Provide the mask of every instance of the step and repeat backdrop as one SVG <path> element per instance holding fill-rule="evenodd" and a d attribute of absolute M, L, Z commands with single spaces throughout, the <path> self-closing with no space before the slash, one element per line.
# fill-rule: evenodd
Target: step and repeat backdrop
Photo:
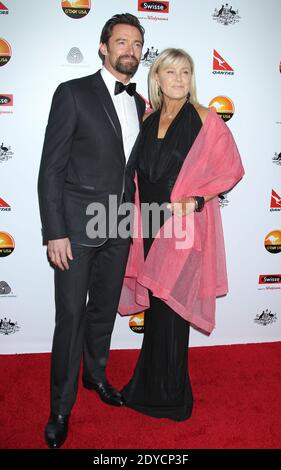
<path fill-rule="evenodd" d="M 198 98 L 203 105 L 212 106 L 227 123 L 235 138 L 242 157 L 246 173 L 241 183 L 220 200 L 225 235 L 230 293 L 217 301 L 217 327 L 210 337 L 192 329 L 191 345 L 196 346 L 253 342 L 276 341 L 281 339 L 281 73 L 281 32 L 280 28 L 281 4 L 280 0 L 233 0 L 230 4 L 215 0 L 175 0 L 163 1 L 125 0 L 83 0 L 71 1 L 5 0 L 0 4 L 0 353 L 44 352 L 50 350 L 54 324 L 53 273 L 47 261 L 46 250 L 42 245 L 37 195 L 37 178 L 45 129 L 53 93 L 59 83 L 93 73 L 101 67 L 98 51 L 100 32 L 106 20 L 116 13 L 129 12 L 137 16 L 146 30 L 142 61 L 135 77 L 139 93 L 148 101 L 147 76 L 151 63 L 165 47 L 181 47 L 191 54 L 195 62 Z M 117 317 L 111 348 L 138 348 L 142 342 L 143 315 L 123 318 Z"/>

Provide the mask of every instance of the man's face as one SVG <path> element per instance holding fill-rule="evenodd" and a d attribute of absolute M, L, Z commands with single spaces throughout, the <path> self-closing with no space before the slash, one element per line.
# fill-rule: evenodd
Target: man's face
<path fill-rule="evenodd" d="M 136 73 L 141 58 L 143 43 L 141 33 L 136 27 L 125 24 L 118 24 L 112 29 L 112 34 L 107 44 L 100 44 L 100 52 L 105 56 L 104 63 L 105 66 L 109 71 L 114 72 L 114 71 L 126 76 L 132 76 Z"/>

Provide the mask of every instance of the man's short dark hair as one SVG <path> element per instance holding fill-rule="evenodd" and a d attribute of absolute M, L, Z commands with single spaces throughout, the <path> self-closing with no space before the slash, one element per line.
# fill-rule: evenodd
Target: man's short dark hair
<path fill-rule="evenodd" d="M 144 42 L 144 35 L 145 31 L 143 27 L 141 25 L 137 17 L 129 13 L 124 13 L 122 14 L 117 14 L 115 15 L 106 22 L 102 30 L 100 38 L 100 42 L 106 44 L 108 44 L 108 42 L 112 34 L 113 27 L 119 24 L 127 24 L 136 27 L 139 31 L 142 37 L 142 42 Z"/>

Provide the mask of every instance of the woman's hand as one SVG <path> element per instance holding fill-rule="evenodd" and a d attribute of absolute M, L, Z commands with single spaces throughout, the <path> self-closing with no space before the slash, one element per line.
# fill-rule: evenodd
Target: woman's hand
<path fill-rule="evenodd" d="M 180 200 L 173 203 L 168 203 L 167 207 L 172 213 L 178 216 L 186 216 L 190 214 L 195 211 L 195 201 L 193 197 L 184 197 L 180 199 Z"/>

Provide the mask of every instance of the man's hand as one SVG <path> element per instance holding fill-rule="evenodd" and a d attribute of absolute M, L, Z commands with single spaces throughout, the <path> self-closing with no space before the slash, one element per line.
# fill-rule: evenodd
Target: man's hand
<path fill-rule="evenodd" d="M 186 216 L 194 212 L 195 208 L 195 201 L 193 197 L 185 197 L 187 198 L 182 198 L 182 199 L 173 203 L 168 204 L 167 207 L 174 214 L 178 216 Z"/>
<path fill-rule="evenodd" d="M 66 269 L 69 269 L 68 259 L 73 260 L 71 245 L 69 238 L 62 238 L 64 239 L 49 240 L 48 243 L 48 249 L 47 247 L 49 257 L 52 263 L 63 271 Z"/>

